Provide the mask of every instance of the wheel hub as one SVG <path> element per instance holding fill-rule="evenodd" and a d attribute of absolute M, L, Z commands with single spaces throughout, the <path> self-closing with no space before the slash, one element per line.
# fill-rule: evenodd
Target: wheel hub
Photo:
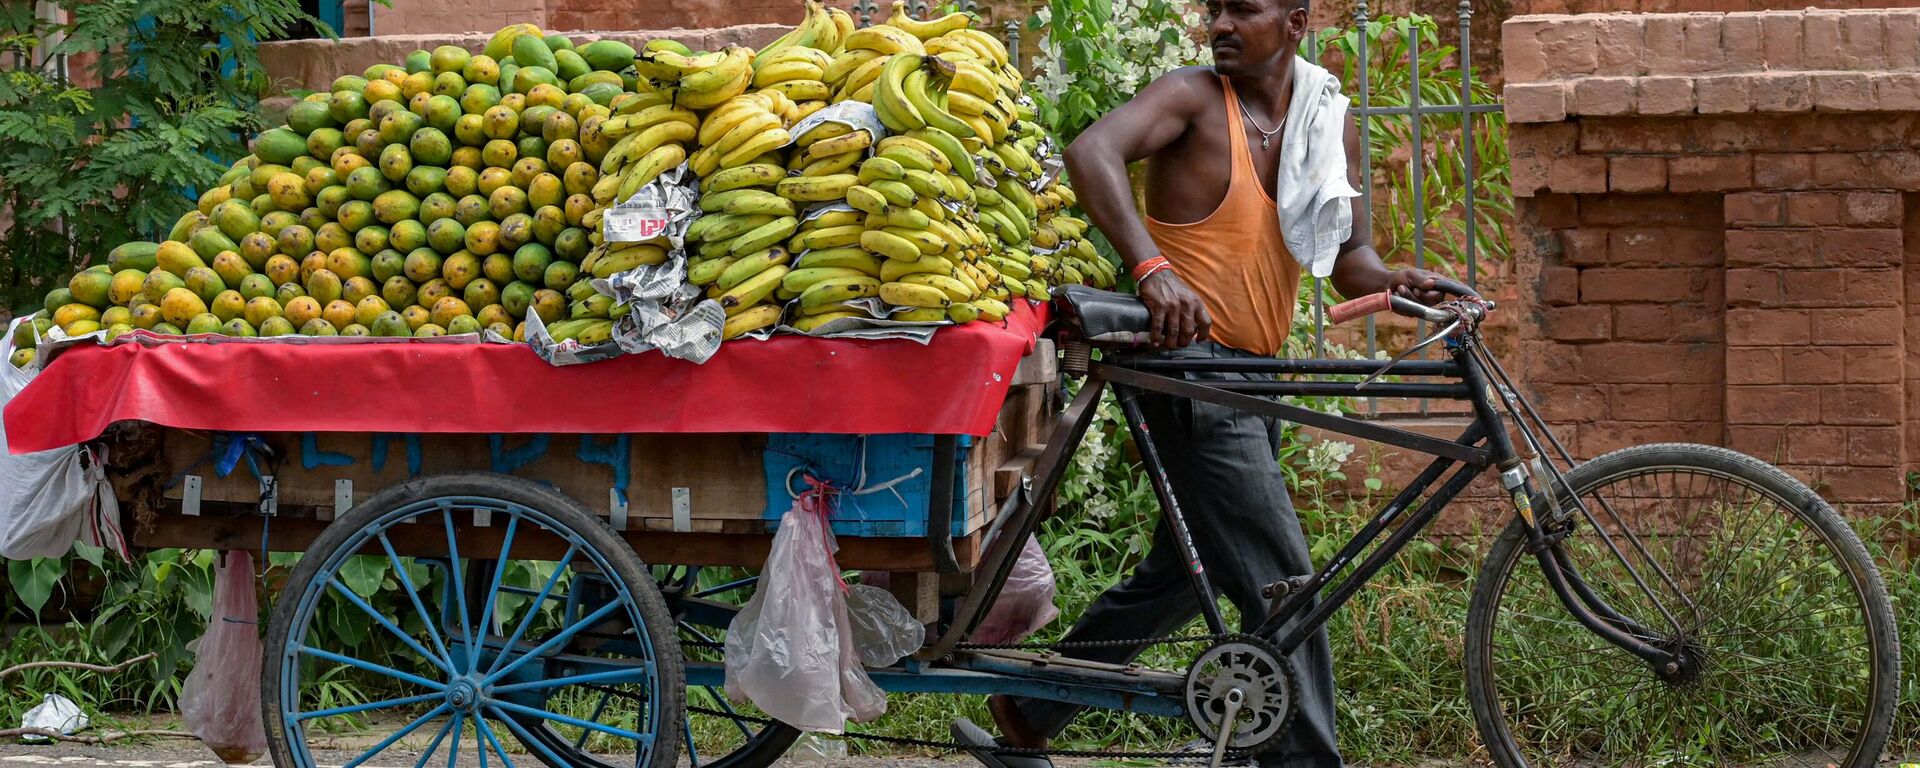
<path fill-rule="evenodd" d="M 1257 752 L 1276 742 L 1294 713 L 1296 702 L 1296 683 L 1283 655 L 1259 638 L 1238 635 L 1215 644 L 1198 656 L 1189 669 L 1185 693 L 1187 716 L 1208 742 L 1219 742 L 1223 731 L 1228 734 L 1224 745 L 1236 750 Z"/>
<path fill-rule="evenodd" d="M 1673 661 L 1663 667 L 1657 666 L 1654 670 L 1657 677 L 1669 685 L 1676 686 L 1688 685 L 1697 682 L 1705 672 L 1706 662 L 1705 649 L 1695 642 L 1682 642 L 1673 645 L 1670 650 L 1674 655 Z"/>
<path fill-rule="evenodd" d="M 476 712 L 479 708 L 482 697 L 481 692 L 475 681 L 465 678 L 461 678 L 453 682 L 448 688 L 446 693 L 448 704 L 455 709 L 470 712 Z"/>

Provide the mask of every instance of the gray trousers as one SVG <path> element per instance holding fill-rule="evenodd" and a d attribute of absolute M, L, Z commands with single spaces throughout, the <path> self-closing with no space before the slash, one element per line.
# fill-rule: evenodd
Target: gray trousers
<path fill-rule="evenodd" d="M 1213 588 L 1240 609 L 1242 631 L 1252 631 L 1266 616 L 1270 602 L 1260 595 L 1262 587 L 1285 577 L 1313 573 L 1309 547 L 1276 460 L 1281 438 L 1280 425 L 1272 419 L 1215 405 L 1146 392 L 1139 399 L 1149 430 Z M 1182 555 L 1163 516 L 1148 554 L 1130 576 L 1098 598 L 1063 639 L 1068 642 L 1112 640 L 1170 635 L 1201 614 Z M 1328 639 L 1321 628 L 1289 657 L 1300 693 L 1299 708 L 1280 749 L 1261 758 L 1260 766 L 1292 768 L 1336 768 L 1341 765 L 1334 729 L 1334 683 Z M 1080 706 L 1025 698 L 1017 703 L 1028 722 L 1050 736 L 1058 733 L 1081 711 Z M 1208 341 L 1165 354 L 1176 359 L 1250 357 L 1254 355 Z M 1070 650 L 1068 656 L 1109 663 L 1128 663 L 1143 650 L 1137 646 Z M 1187 373 L 1188 380 L 1249 380 L 1263 377 L 1247 374 Z"/>

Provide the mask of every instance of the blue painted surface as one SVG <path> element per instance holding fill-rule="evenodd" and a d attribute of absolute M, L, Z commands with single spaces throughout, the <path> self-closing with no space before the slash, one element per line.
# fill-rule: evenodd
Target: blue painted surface
<path fill-rule="evenodd" d="M 532 463 L 545 455 L 551 436 L 543 434 L 531 436 L 524 445 L 510 450 L 505 448 L 505 435 L 489 435 L 490 466 L 492 471 L 503 474 L 510 474 Z"/>
<path fill-rule="evenodd" d="M 983 695 L 1004 694 L 1066 702 L 1105 709 L 1127 711 L 1166 717 L 1184 717 L 1184 703 L 1145 688 L 1129 690 L 1064 683 L 1009 675 L 947 668 L 925 668 L 917 672 L 897 668 L 867 669 L 868 674 L 880 688 L 890 693 L 937 693 L 961 695 Z M 724 666 L 715 663 L 689 662 L 684 667 L 687 687 L 724 686 Z"/>
<path fill-rule="evenodd" d="M 402 442 L 408 466 L 407 475 L 413 478 L 421 473 L 423 461 L 423 451 L 421 437 L 416 434 L 396 435 L 398 434 L 371 434 L 371 463 L 375 472 L 383 472 L 388 456 L 389 443 L 396 441 Z"/>
<path fill-rule="evenodd" d="M 771 530 L 794 503 L 788 485 L 790 476 L 794 491 L 804 487 L 799 478 L 807 472 L 838 489 L 831 524 L 836 535 L 867 537 L 925 537 L 933 475 L 933 436 L 920 434 L 861 435 L 770 433 L 763 459 L 767 492 L 765 517 Z M 966 535 L 965 501 L 969 490 L 965 468 L 973 439 L 962 435 L 958 440 L 952 498 L 947 501 L 954 507 L 950 536 Z"/>
<path fill-rule="evenodd" d="M 352 466 L 356 461 L 354 457 L 341 453 L 321 450 L 318 446 L 316 433 L 301 433 L 300 444 L 302 467 L 309 471 L 325 466 Z"/>
<path fill-rule="evenodd" d="M 630 483 L 631 437 L 622 433 L 603 445 L 595 435 L 580 435 L 577 456 L 584 463 L 599 464 L 609 467 L 614 475 L 614 488 L 623 504 L 628 502 L 627 491 Z"/>

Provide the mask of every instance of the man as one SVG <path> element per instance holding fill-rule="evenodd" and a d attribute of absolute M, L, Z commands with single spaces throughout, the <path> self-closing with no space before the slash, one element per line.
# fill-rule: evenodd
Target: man
<path fill-rule="evenodd" d="M 1153 342 L 1177 358 L 1268 357 L 1283 352 L 1305 263 L 1348 298 L 1389 290 L 1430 305 L 1444 299 L 1430 271 L 1387 269 L 1370 245 L 1369 223 L 1353 187 L 1359 183 L 1360 137 L 1332 75 L 1295 56 L 1308 24 L 1307 0 L 1206 0 L 1215 65 L 1171 71 L 1086 130 L 1066 151 L 1067 166 L 1083 207 L 1133 272 L 1151 314 Z M 1315 569 L 1276 460 L 1281 428 L 1270 419 L 1209 404 L 1150 395 L 1140 402 L 1212 584 L 1238 607 L 1246 631 L 1264 619 L 1269 606 L 1262 587 Z M 1068 642 L 1139 638 L 1172 634 L 1200 612 L 1180 553 L 1163 522 L 1149 554 L 1130 577 L 1101 596 L 1067 635 Z M 1334 729 L 1334 682 L 1324 630 L 1291 654 L 1299 692 L 1299 710 L 1279 750 L 1262 758 L 1266 766 L 1340 766 Z M 994 697 L 990 706 L 1006 746 L 1041 747 L 1079 712 L 1068 704 Z M 1136 212 L 1126 164 L 1147 161 L 1146 218 Z M 1070 651 L 1075 656 L 1116 664 L 1131 660 L 1141 649 L 1120 647 Z M 1003 765 L 1044 762 L 1009 755 Z M 1252 378 L 1222 373 L 1208 378 Z"/>

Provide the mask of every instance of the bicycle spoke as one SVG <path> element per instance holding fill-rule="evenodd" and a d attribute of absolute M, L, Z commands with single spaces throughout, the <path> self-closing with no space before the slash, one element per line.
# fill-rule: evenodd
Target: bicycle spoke
<path fill-rule="evenodd" d="M 503 577 L 510 559 L 510 555 L 520 515 L 509 511 L 509 520 L 503 536 L 501 549 L 493 567 L 493 576 L 478 625 L 479 629 L 479 637 L 483 638 L 490 632 Z M 471 674 L 477 671 L 480 653 L 471 655 L 468 661 L 467 673 Z M 532 604 L 529 611 L 538 611 L 538 604 Z"/>
<path fill-rule="evenodd" d="M 415 763 L 414 768 L 424 768 L 459 721 L 457 714 L 455 718 L 450 718 L 447 724 L 441 728 L 433 740 Z"/>
<path fill-rule="evenodd" d="M 417 588 L 411 579 L 384 531 L 377 537 L 394 571 L 435 646 L 441 658 L 451 659 L 452 655 L 441 634 L 435 626 L 434 614 L 428 611 L 420 599 Z"/>

